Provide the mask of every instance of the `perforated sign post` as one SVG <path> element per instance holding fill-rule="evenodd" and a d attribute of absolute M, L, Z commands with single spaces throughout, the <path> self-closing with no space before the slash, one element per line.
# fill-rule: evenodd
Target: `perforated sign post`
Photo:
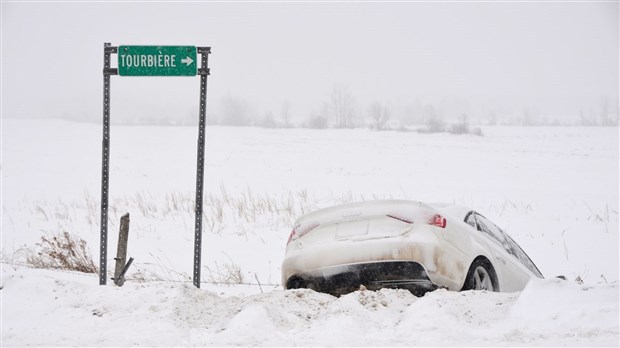
<path fill-rule="evenodd" d="M 106 285 L 107 267 L 109 172 L 110 132 L 110 76 L 114 75 L 127 76 L 191 76 L 200 75 L 200 94 L 199 127 L 197 150 L 197 161 L 195 215 L 193 273 L 193 283 L 198 289 L 200 285 L 201 250 L 202 242 L 202 227 L 205 137 L 207 77 L 210 72 L 208 65 L 208 56 L 211 52 L 210 47 L 182 46 L 121 46 L 115 47 L 108 43 L 104 43 L 104 67 L 103 71 L 104 83 L 103 108 L 102 175 L 100 257 L 100 268 L 99 281 L 100 285 Z M 118 62 L 118 68 L 111 68 L 111 54 L 117 54 Z M 197 68 L 197 54 L 201 54 L 200 63 L 200 68 Z"/>

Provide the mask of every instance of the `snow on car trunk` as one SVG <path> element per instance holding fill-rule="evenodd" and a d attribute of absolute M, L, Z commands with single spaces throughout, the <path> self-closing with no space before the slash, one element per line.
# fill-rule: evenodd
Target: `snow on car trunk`
<path fill-rule="evenodd" d="M 371 202 L 364 202 L 341 205 L 316 211 L 305 216 L 296 221 L 288 242 L 303 238 L 303 245 L 308 245 L 327 242 L 349 240 L 364 240 L 399 236 L 411 231 L 414 224 L 433 224 L 438 213 L 427 205 L 421 202 L 394 200 L 379 200 Z"/>

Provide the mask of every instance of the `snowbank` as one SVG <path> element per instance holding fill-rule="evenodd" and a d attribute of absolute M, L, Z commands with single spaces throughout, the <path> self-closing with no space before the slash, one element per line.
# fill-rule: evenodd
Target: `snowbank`
<path fill-rule="evenodd" d="M 73 273 L 2 266 L 2 346 L 47 345 L 76 346 L 149 346 L 232 345 L 255 346 L 395 346 L 428 345 L 581 345 L 585 346 L 604 345 L 616 346 L 620 343 L 619 324 L 618 284 L 589 286 L 558 280 L 532 280 L 522 293 L 453 292 L 440 289 L 418 298 L 404 290 L 358 291 L 338 298 L 309 290 L 274 290 L 266 293 L 229 295 L 205 289 L 196 289 L 190 284 L 158 282 L 139 283 L 129 282 L 123 287 L 97 285 L 96 277 Z"/>

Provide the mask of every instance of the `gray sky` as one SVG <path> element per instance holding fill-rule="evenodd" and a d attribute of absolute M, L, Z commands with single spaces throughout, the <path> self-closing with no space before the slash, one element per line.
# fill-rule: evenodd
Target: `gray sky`
<path fill-rule="evenodd" d="M 499 3 L 205 3 L 7 3 L 2 2 L 2 117 L 67 117 L 99 120 L 102 112 L 102 87 L 103 43 L 123 44 L 211 46 L 208 98 L 210 112 L 216 112 L 222 97 L 229 95 L 247 100 L 259 115 L 271 110 L 276 116 L 287 99 L 295 115 L 304 118 L 327 101 L 335 84 L 347 85 L 361 110 L 375 100 L 400 108 L 412 103 L 447 103 L 451 101 L 475 110 L 531 110 L 542 113 L 575 117 L 580 111 L 596 110 L 606 97 L 616 106 L 619 90 L 619 7 L 617 2 L 595 3 L 504 2 Z M 112 76 L 112 118 L 122 118 L 130 115 L 191 114 L 198 109 L 198 78 L 128 77 Z"/>

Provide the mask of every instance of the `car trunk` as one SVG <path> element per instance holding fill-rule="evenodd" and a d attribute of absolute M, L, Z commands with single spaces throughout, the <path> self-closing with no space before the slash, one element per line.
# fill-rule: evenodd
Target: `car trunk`
<path fill-rule="evenodd" d="M 299 240 L 303 245 L 307 245 L 337 241 L 350 241 L 397 237 L 412 232 L 416 224 L 429 224 L 438 213 L 429 206 L 420 202 L 391 200 L 389 201 L 377 201 L 348 204 L 325 209 L 314 212 L 297 221 L 291 235 L 291 240 Z"/>

